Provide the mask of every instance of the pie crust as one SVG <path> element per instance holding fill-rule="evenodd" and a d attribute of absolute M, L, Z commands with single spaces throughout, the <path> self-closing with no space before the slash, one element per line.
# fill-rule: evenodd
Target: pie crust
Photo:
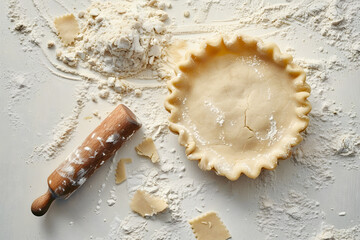
<path fill-rule="evenodd" d="M 251 178 L 256 178 L 260 173 L 262 168 L 273 169 L 277 166 L 278 159 L 285 159 L 291 155 L 290 149 L 302 141 L 300 133 L 306 129 L 309 121 L 307 115 L 311 110 L 311 105 L 307 99 L 310 94 L 310 87 L 305 81 L 306 77 L 302 68 L 292 62 L 292 56 L 280 52 L 276 44 L 265 44 L 259 39 L 246 36 L 237 36 L 232 38 L 222 37 L 206 43 L 196 52 L 187 53 L 186 61 L 181 63 L 177 67 L 177 76 L 168 82 L 168 88 L 170 93 L 165 100 L 165 108 L 170 112 L 169 123 L 170 130 L 179 135 L 178 139 L 181 145 L 185 146 L 187 157 L 191 160 L 199 160 L 199 167 L 203 170 L 215 170 L 217 174 L 225 176 L 231 180 L 237 180 L 242 173 Z"/>

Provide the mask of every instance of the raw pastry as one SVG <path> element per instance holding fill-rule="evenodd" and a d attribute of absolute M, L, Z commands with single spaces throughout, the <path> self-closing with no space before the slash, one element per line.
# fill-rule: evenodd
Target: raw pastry
<path fill-rule="evenodd" d="M 117 165 L 117 167 L 115 175 L 115 180 L 116 184 L 119 184 L 125 181 L 127 177 L 126 178 L 125 163 L 130 163 L 132 162 L 131 158 L 123 158 L 121 159 L 120 159 Z"/>
<path fill-rule="evenodd" d="M 189 221 L 195 235 L 198 240 L 225 240 L 230 238 L 231 236 L 229 232 L 225 226 L 219 218 L 215 212 L 208 212 L 194 219 Z"/>
<path fill-rule="evenodd" d="M 74 15 L 70 14 L 71 15 L 66 15 L 59 17 L 54 20 L 54 24 L 57 31 L 58 35 L 65 46 L 70 45 L 78 34 L 80 30 L 76 19 Z"/>
<path fill-rule="evenodd" d="M 170 93 L 165 102 L 166 109 L 170 112 L 169 125 L 170 130 L 178 134 L 180 144 L 186 147 L 186 154 L 190 160 L 198 160 L 200 169 L 209 170 L 213 169 L 220 175 L 226 176 L 229 180 L 237 180 L 242 173 L 254 179 L 259 175 L 262 168 L 272 169 L 276 167 L 278 159 L 286 159 L 290 154 L 291 147 L 299 143 L 302 139 L 300 133 L 308 126 L 308 117 L 311 107 L 307 99 L 310 94 L 310 87 L 305 81 L 305 73 L 301 68 L 292 62 L 292 57 L 281 53 L 275 44 L 264 44 L 261 40 L 243 36 L 239 36 L 231 39 L 221 38 L 213 42 L 208 42 L 197 52 L 189 53 L 187 60 L 178 66 L 178 75 L 167 83 Z"/>
<path fill-rule="evenodd" d="M 145 140 L 136 147 L 135 147 L 137 154 L 147 157 L 154 163 L 159 162 L 160 159 L 159 158 L 158 151 L 157 153 L 156 147 L 152 139 L 153 138 L 146 138 Z"/>
<path fill-rule="evenodd" d="M 137 190 L 130 204 L 131 209 L 143 217 L 148 216 L 153 216 L 153 215 L 163 211 L 164 210 L 168 207 L 166 201 L 158 197 L 152 195 L 146 192 L 141 190 Z"/>

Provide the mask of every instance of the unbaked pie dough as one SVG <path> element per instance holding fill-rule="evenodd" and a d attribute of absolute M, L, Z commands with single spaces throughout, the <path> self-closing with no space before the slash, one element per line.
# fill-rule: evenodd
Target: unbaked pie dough
<path fill-rule="evenodd" d="M 78 24 L 77 20 L 73 14 L 68 14 L 70 15 L 65 15 L 57 18 L 54 20 L 54 24 L 57 31 L 58 35 L 65 46 L 69 45 L 73 43 L 80 30 Z"/>
<path fill-rule="evenodd" d="M 229 232 L 223 223 L 220 219 L 215 212 L 209 212 L 189 221 L 190 224 L 197 239 L 198 240 L 226 240 L 230 238 L 231 238 L 231 236 Z"/>
<path fill-rule="evenodd" d="M 166 202 L 166 201 L 161 198 L 154 196 L 149 193 L 145 191 L 139 190 L 137 190 L 130 204 L 131 209 L 143 217 L 152 216 L 165 210 L 168 206 Z"/>
<path fill-rule="evenodd" d="M 115 183 L 117 184 L 121 184 L 123 182 L 127 179 L 126 174 L 125 163 L 129 164 L 130 162 L 131 164 L 132 160 L 131 158 L 123 158 L 121 159 L 120 159 L 117 165 L 117 167 L 115 173 Z"/>
<path fill-rule="evenodd" d="M 297 145 L 302 139 L 300 133 L 308 126 L 308 119 L 307 114 L 311 111 L 311 106 L 307 99 L 310 94 L 310 87 L 305 81 L 305 73 L 301 68 L 292 62 L 292 57 L 281 53 L 275 44 L 264 44 L 261 40 L 244 36 L 238 36 L 231 39 L 222 37 L 215 41 L 206 43 L 198 52 L 190 52 L 185 62 L 179 64 L 177 77 L 167 82 L 170 93 L 165 102 L 166 109 L 170 112 L 169 125 L 170 130 L 178 134 L 180 144 L 186 147 L 186 154 L 190 160 L 198 160 L 200 168 L 204 170 L 213 170 L 231 180 L 237 180 L 242 173 L 251 178 L 256 178 L 260 173 L 262 168 L 272 169 L 276 167 L 278 159 L 286 159 L 290 154 L 291 147 Z"/>
<path fill-rule="evenodd" d="M 148 158 L 154 163 L 156 163 L 160 161 L 160 159 L 155 145 L 153 139 L 148 137 L 149 138 L 145 138 L 139 145 L 135 147 L 135 149 L 138 155 L 147 157 Z"/>

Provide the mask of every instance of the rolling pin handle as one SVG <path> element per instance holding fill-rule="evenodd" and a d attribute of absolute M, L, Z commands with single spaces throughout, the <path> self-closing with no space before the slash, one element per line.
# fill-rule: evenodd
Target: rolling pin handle
<path fill-rule="evenodd" d="M 84 141 L 81 146 L 76 149 L 61 165 L 48 177 L 48 183 L 49 189 L 45 194 L 35 200 L 32 205 L 31 208 L 32 213 L 37 216 L 41 216 L 45 214 L 53 201 L 57 198 L 66 198 L 82 185 L 86 179 L 90 177 L 95 171 L 99 167 L 115 153 L 127 139 L 131 137 L 141 126 L 141 124 L 138 120 L 133 112 L 125 106 L 121 104 L 116 107 Z M 97 138 L 93 138 L 96 134 Z"/>
<path fill-rule="evenodd" d="M 31 210 L 34 215 L 37 216 L 42 216 L 46 213 L 49 208 L 51 204 L 55 199 L 55 196 L 48 190 L 46 193 L 35 200 L 34 201 L 31 206 Z"/>

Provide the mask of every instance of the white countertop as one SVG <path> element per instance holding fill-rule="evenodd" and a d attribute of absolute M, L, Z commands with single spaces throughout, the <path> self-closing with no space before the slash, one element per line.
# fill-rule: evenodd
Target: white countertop
<path fill-rule="evenodd" d="M 0 173 L 1 178 L 0 239 L 115 239 L 117 226 L 116 219 L 122 220 L 129 215 L 142 220 L 140 216 L 131 213 L 129 206 L 131 188 L 137 186 L 139 179 L 131 178 L 131 173 L 140 167 L 157 168 L 149 161 L 136 155 L 134 148 L 144 136 L 144 132 L 140 131 L 120 149 L 114 159 L 110 160 L 91 177 L 71 198 L 54 202 L 47 214 L 42 217 L 34 217 L 30 210 L 31 202 L 46 191 L 47 187 L 46 178 L 70 152 L 76 146 L 85 138 L 100 121 L 96 118 L 85 120 L 96 108 L 103 117 L 116 106 L 103 101 L 96 103 L 88 101 L 81 112 L 78 125 L 70 140 L 58 154 L 51 159 L 44 159 L 33 152 L 35 148 L 51 141 L 54 127 L 65 117 L 69 116 L 76 103 L 76 87 L 81 86 L 81 82 L 68 80 L 52 74 L 47 67 L 47 60 L 39 47 L 34 46 L 32 51 L 23 51 L 20 38 L 25 37 L 10 31 L 14 26 L 7 17 L 8 7 L 6 1 L 0 1 L 0 121 L 0 133 L 2 137 L 0 147 L 1 162 Z M 281 161 L 275 171 L 266 171 L 256 180 L 241 176 L 237 181 L 232 182 L 211 172 L 203 172 L 197 167 L 197 163 L 186 159 L 183 148 L 177 143 L 177 136 L 167 131 L 161 138 L 155 139 L 161 158 L 171 162 L 179 156 L 176 164 L 183 164 L 186 168 L 183 177 L 179 178 L 178 174 L 168 174 L 170 181 L 179 181 L 179 184 L 191 183 L 195 190 L 198 186 L 202 186 L 198 194 L 189 194 L 182 199 L 180 205 L 184 221 L 176 223 L 170 222 L 170 212 L 162 213 L 147 220 L 145 239 L 150 239 L 155 230 L 161 229 L 171 233 L 167 239 L 194 239 L 190 226 L 185 220 L 199 215 L 198 208 L 205 212 L 215 210 L 229 230 L 234 239 L 290 239 L 302 239 L 307 235 L 309 239 L 320 233 L 323 225 L 333 225 L 337 228 L 350 228 L 360 224 L 360 170 L 359 145 L 354 156 L 345 157 L 331 153 L 324 153 L 324 164 L 328 165 L 333 179 L 320 184 L 313 182 L 316 167 L 298 163 L 293 159 Z M 335 107 L 341 108 L 340 116 L 350 111 L 358 115 L 351 120 L 356 124 L 350 124 L 347 117 L 323 122 L 325 131 L 336 140 L 342 141 L 330 124 L 340 121 L 344 129 L 352 128 L 358 134 L 359 113 L 360 67 L 349 69 L 345 66 L 342 70 L 329 72 L 327 82 L 332 89 L 324 93 L 327 102 L 335 101 Z M 328 56 L 313 52 L 321 46 L 332 55 L 339 51 L 334 47 L 327 45 L 315 31 L 299 26 L 294 39 L 290 42 L 280 36 L 264 35 L 266 41 L 275 41 L 283 50 L 290 45 L 294 50 L 296 59 L 314 59 L 320 61 Z M 119 157 L 131 157 L 134 161 L 126 168 L 130 179 L 121 185 L 114 185 L 114 168 Z M 173 1 L 169 14 L 176 17 L 177 25 L 195 24 L 189 19 L 184 20 L 182 15 L 187 6 L 180 1 Z M 152 89 L 143 91 L 144 96 L 154 95 L 155 107 L 162 119 L 166 119 L 167 113 L 163 107 L 163 101 L 166 95 L 161 89 L 151 93 Z M 303 151 L 320 148 L 327 140 L 320 137 L 301 143 Z M 225 15 L 224 8 L 231 12 L 233 7 L 224 5 L 216 14 L 216 6 L 210 10 L 208 20 L 209 24 L 220 24 L 210 20 Z M 128 106 L 133 109 L 144 124 L 151 120 L 142 118 L 147 110 L 137 106 L 131 101 Z M 259 23 L 258 30 L 253 28 L 243 29 L 247 34 L 258 35 L 269 32 Z M 321 101 L 315 96 L 319 92 L 313 88 L 311 100 L 315 99 L 313 114 L 321 110 Z M 108 206 L 105 201 L 110 198 L 110 191 L 114 187 L 117 200 L 115 206 Z M 312 115 L 309 128 L 311 133 L 317 134 L 316 129 L 320 122 Z M 272 203 L 269 209 L 261 209 L 261 203 L 266 195 Z M 302 37 L 312 33 L 314 41 L 302 41 Z M 300 219 L 296 219 L 296 213 L 291 216 L 292 203 L 294 212 L 301 211 Z M 22 80 L 25 86 L 21 87 L 13 82 Z M 86 7 L 88 3 L 78 3 L 79 9 Z M 294 231 L 303 225 L 299 237 Z M 33 8 L 29 7 L 29 15 L 37 13 Z M 176 153 L 172 155 L 169 149 L 175 149 Z M 354 235 L 354 239 L 360 239 L 360 235 Z M 140 97 L 135 101 L 146 101 Z M 196 33 L 190 37 L 196 40 Z M 28 1 L 19 1 L 31 5 Z M 355 1 L 349 1 L 353 4 L 359 4 Z M 348 169 L 350 164 L 355 169 Z M 60 1 L 65 4 L 71 1 Z M 269 234 L 274 232 L 278 237 Z M 360 31 L 359 23 L 356 31 Z M 95 210 L 99 204 L 101 209 Z"/>

